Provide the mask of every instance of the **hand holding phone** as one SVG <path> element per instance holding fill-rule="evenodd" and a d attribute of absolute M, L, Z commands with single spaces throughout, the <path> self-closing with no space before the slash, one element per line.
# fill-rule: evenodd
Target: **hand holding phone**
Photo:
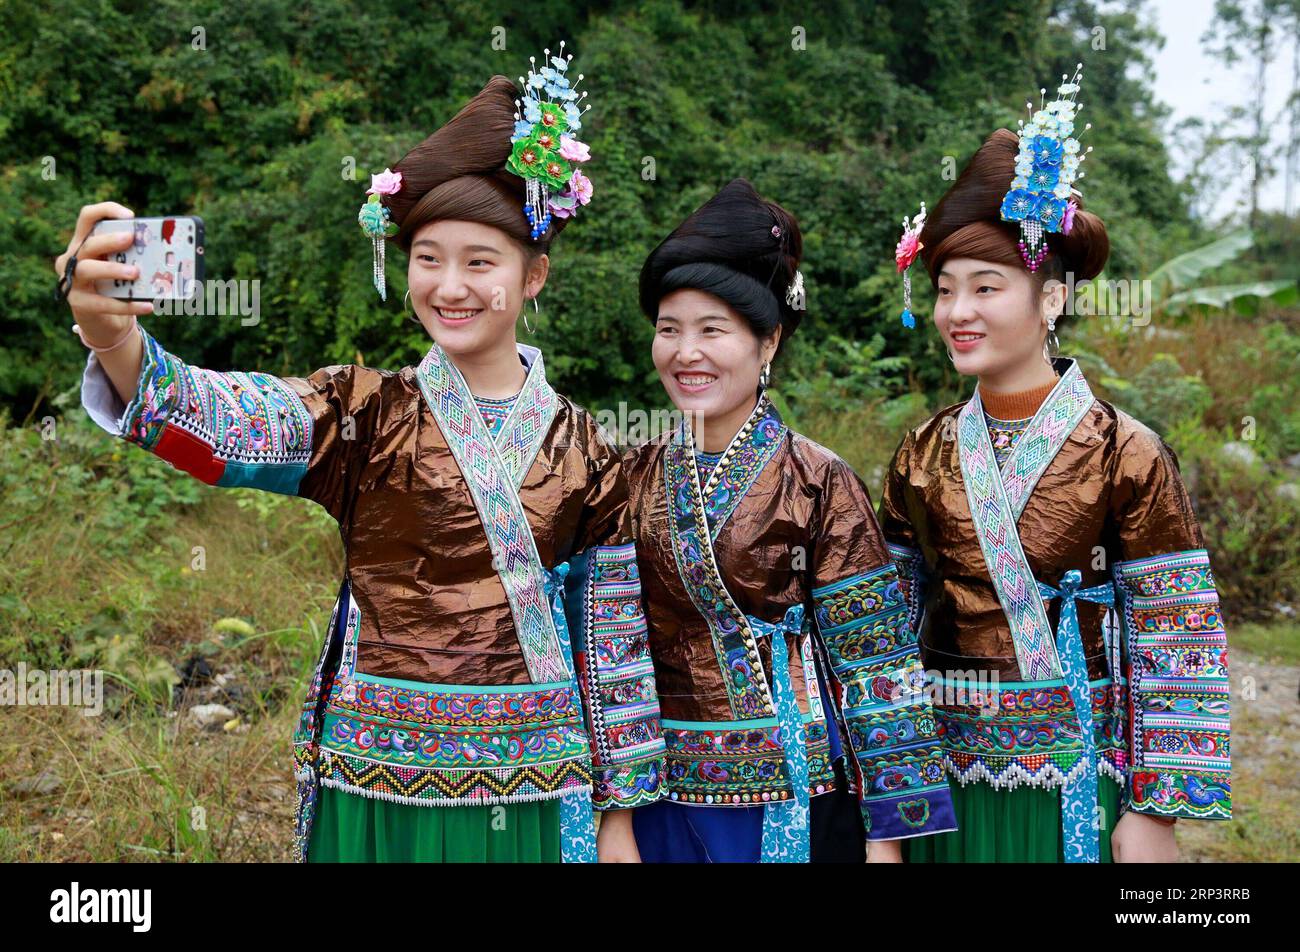
<path fill-rule="evenodd" d="M 189 300 L 197 294 L 203 280 L 203 253 L 204 225 L 202 219 L 195 216 L 170 216 L 153 218 L 126 218 L 100 219 L 91 230 L 91 237 L 131 233 L 133 241 L 109 255 L 108 261 L 137 270 L 134 279 L 119 276 L 96 279 L 96 292 L 107 297 L 133 301 L 162 299 Z"/>

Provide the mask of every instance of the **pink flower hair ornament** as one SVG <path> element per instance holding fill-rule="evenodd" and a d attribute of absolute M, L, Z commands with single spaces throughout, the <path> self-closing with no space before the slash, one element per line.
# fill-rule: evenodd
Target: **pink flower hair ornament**
<path fill-rule="evenodd" d="M 922 201 L 919 213 L 911 219 L 905 216 L 902 222 L 903 233 L 896 247 L 895 258 L 898 273 L 903 274 L 904 294 L 904 308 L 901 315 L 902 324 L 908 328 L 914 328 L 916 322 L 911 310 L 911 290 L 910 267 L 924 246 L 919 239 L 927 214 L 925 203 Z"/>
<path fill-rule="evenodd" d="M 1063 217 L 1062 228 L 1062 234 L 1067 235 L 1071 233 L 1076 213 L 1079 209 L 1077 202 L 1072 198 L 1067 204 Z"/>
<path fill-rule="evenodd" d="M 401 189 L 402 174 L 385 168 L 382 173 L 372 174 L 370 186 L 367 190 L 368 200 L 362 204 L 358 214 L 358 222 L 363 231 L 373 241 L 373 282 L 382 300 L 386 300 L 385 249 L 385 239 L 398 233 L 398 227 L 391 219 L 390 210 L 381 202 L 381 196 L 395 194 Z"/>

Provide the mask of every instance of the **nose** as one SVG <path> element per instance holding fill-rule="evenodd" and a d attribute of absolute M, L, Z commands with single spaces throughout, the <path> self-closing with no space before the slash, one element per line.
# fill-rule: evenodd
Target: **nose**
<path fill-rule="evenodd" d="M 462 271 L 453 265 L 449 265 L 441 271 L 436 288 L 436 298 L 450 303 L 462 300 L 469 296 L 469 289 Z"/>
<path fill-rule="evenodd" d="M 679 338 L 676 357 L 678 363 L 684 366 L 688 366 L 699 361 L 702 357 L 698 344 L 697 336 L 693 334 L 682 334 Z"/>
<path fill-rule="evenodd" d="M 948 319 L 950 325 L 964 325 L 977 316 L 977 308 L 974 296 L 963 291 L 958 291 L 952 295 L 951 303 L 948 309 Z"/>

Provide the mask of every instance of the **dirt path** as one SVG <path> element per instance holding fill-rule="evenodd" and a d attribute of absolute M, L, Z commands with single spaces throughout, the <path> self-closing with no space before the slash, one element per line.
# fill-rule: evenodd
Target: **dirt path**
<path fill-rule="evenodd" d="M 1178 836 L 1183 862 L 1263 862 L 1296 861 L 1300 856 L 1300 786 L 1297 782 L 1297 765 L 1300 761 L 1300 667 L 1267 663 L 1240 651 L 1230 653 L 1234 820 L 1226 823 L 1178 823 Z"/>

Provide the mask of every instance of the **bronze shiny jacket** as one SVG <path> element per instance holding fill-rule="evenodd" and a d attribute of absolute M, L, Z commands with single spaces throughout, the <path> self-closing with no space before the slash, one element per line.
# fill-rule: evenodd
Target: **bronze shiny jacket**
<path fill-rule="evenodd" d="M 887 550 L 864 483 L 838 455 L 785 427 L 774 407 L 762 400 L 755 410 L 752 430 L 743 428 L 709 480 L 696 483 L 696 462 L 686 442 L 670 434 L 627 453 L 625 462 L 652 656 L 666 737 L 668 797 L 689 804 L 745 806 L 791 795 L 775 720 L 749 716 L 740 684 L 750 684 L 749 648 L 755 648 L 761 676 L 775 696 L 777 678 L 787 678 L 803 718 L 810 796 L 829 792 L 838 784 L 833 764 L 842 758 L 852 787 L 858 792 L 868 840 L 938 832 L 955 826 L 933 717 L 894 564 Z M 699 500 L 708 516 L 716 570 L 704 571 L 706 555 L 686 526 L 699 516 L 691 501 Z M 734 638 L 736 610 L 758 634 L 743 647 Z M 783 637 L 788 670 L 773 671 L 772 637 Z M 719 582 L 736 607 L 721 609 Z M 683 578 L 713 581 L 692 583 L 694 598 Z"/>
<path fill-rule="evenodd" d="M 530 679 L 517 638 L 509 604 L 497 574 L 474 501 L 443 434 L 421 396 L 413 367 L 393 372 L 352 366 L 324 369 L 306 379 L 285 379 L 314 417 L 317 440 L 298 494 L 319 502 L 338 520 L 345 547 L 347 573 L 364 622 L 358 641 L 358 669 L 373 675 L 427 682 L 469 685 L 529 684 Z M 590 414 L 559 394 L 552 427 L 519 490 L 542 564 L 551 567 L 596 544 L 617 545 L 630 540 L 626 509 L 627 489 L 620 473 L 617 450 L 606 440 Z M 343 441 L 338 420 L 354 418 L 359 437 Z"/>
<path fill-rule="evenodd" d="M 1021 542 L 1036 580 L 1055 586 L 1069 569 L 1081 570 L 1084 588 L 1108 581 L 1115 563 L 1203 547 L 1203 538 L 1172 451 L 1150 428 L 1097 399 L 1040 479 L 1018 522 Z M 1011 633 L 987 570 L 971 515 L 959 461 L 956 419 L 965 401 L 943 410 L 905 436 L 888 470 L 879 517 L 888 541 L 921 551 L 931 583 L 927 586 L 928 624 L 920 636 L 927 668 L 989 669 L 1014 682 L 1019 676 Z M 1077 608 L 1091 679 L 1107 676 L 1101 626 L 1103 607 L 1080 601 Z M 1059 603 L 1053 602 L 1048 613 L 1054 628 L 1058 622 Z"/>
<path fill-rule="evenodd" d="M 760 474 L 713 546 L 730 593 L 744 613 L 774 623 L 779 622 L 791 605 L 812 603 L 812 589 L 891 564 L 865 485 L 838 455 L 789 430 L 782 446 Z M 664 484 L 664 440 L 648 443 L 626 455 L 625 466 L 635 524 L 643 593 L 662 714 L 667 719 L 687 721 L 725 721 L 733 718 L 706 619 L 695 609 L 678 572 L 669 537 L 669 502 Z M 787 633 L 790 673 L 802 711 L 809 708 L 798 633 Z M 764 670 L 771 674 L 770 644 L 765 641 L 758 646 Z"/>
<path fill-rule="evenodd" d="M 92 353 L 83 380 L 82 403 L 100 426 L 214 486 L 259 488 L 313 499 L 338 521 L 346 555 L 345 575 L 294 741 L 299 790 L 299 847 L 305 857 L 316 783 L 363 795 L 417 805 L 485 804 L 554 798 L 590 790 L 597 808 L 635 806 L 658 798 L 663 747 L 620 456 L 589 414 L 549 388 L 538 350 L 520 345 L 527 379 L 502 434 L 492 437 L 454 364 L 434 345 L 419 366 L 391 372 L 356 366 L 328 367 L 301 379 L 188 366 L 147 334 L 138 394 L 124 407 Z M 499 566 L 484 525 L 504 555 Z"/>

